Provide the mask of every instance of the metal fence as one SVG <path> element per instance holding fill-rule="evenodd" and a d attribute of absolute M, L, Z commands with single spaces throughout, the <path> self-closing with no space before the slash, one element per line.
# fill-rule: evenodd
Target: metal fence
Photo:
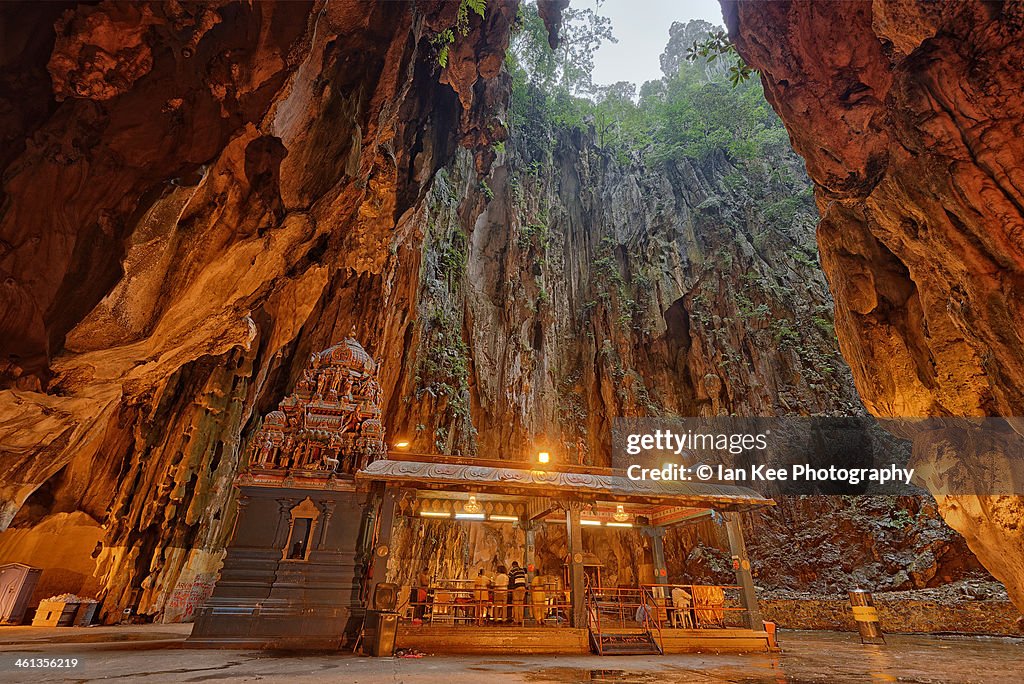
<path fill-rule="evenodd" d="M 472 580 L 448 580 L 441 584 L 427 587 L 411 587 L 413 597 L 409 602 L 408 618 L 431 624 L 492 626 L 506 625 L 568 627 L 571 620 L 571 604 L 568 591 L 559 588 L 539 587 L 528 587 L 517 591 L 491 587 L 481 588 L 472 586 Z"/>

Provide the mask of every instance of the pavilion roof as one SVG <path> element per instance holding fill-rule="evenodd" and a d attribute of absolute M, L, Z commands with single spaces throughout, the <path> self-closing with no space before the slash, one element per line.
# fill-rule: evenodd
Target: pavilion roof
<path fill-rule="evenodd" d="M 356 480 L 382 482 L 410 488 L 431 490 L 479 492 L 590 501 L 606 501 L 640 504 L 739 511 L 774 505 L 774 501 L 749 488 L 739 486 L 700 482 L 630 480 L 622 469 L 546 465 L 543 469 L 520 462 L 426 455 L 392 455 L 388 458 L 375 461 L 356 473 Z"/>

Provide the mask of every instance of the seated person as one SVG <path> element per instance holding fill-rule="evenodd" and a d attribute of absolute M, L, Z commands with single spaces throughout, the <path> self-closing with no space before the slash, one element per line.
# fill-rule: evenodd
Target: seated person
<path fill-rule="evenodd" d="M 673 624 L 677 619 L 682 618 L 684 625 L 692 625 L 692 619 L 688 612 L 692 605 L 692 595 L 681 587 L 674 587 L 671 592 L 672 605 L 674 610 L 673 619 Z"/>

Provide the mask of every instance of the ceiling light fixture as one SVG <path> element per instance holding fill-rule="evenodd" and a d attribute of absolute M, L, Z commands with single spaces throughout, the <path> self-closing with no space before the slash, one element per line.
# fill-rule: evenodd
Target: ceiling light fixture
<path fill-rule="evenodd" d="M 620 522 L 626 522 L 629 518 L 629 514 L 625 512 L 623 504 L 618 504 L 616 508 L 616 512 L 612 516 L 615 521 Z"/>
<path fill-rule="evenodd" d="M 484 513 L 456 513 L 454 518 L 458 519 L 482 520 L 486 517 Z"/>
<path fill-rule="evenodd" d="M 599 520 L 587 519 L 581 519 L 579 524 L 586 526 L 599 526 L 603 523 Z"/>
<path fill-rule="evenodd" d="M 512 515 L 503 515 L 495 514 L 490 516 L 489 516 L 488 520 L 498 522 L 518 522 L 520 517 Z"/>
<path fill-rule="evenodd" d="M 448 518 L 452 515 L 448 512 L 428 511 L 420 511 L 419 515 L 422 517 Z"/>

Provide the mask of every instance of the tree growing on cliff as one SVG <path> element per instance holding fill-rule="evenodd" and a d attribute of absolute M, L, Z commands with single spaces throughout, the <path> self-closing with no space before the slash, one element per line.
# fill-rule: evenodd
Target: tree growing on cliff
<path fill-rule="evenodd" d="M 636 85 L 625 81 L 603 87 L 593 82 L 594 53 L 606 41 L 614 41 L 610 21 L 591 10 L 573 10 L 566 13 L 560 48 L 550 50 L 545 26 L 532 4 L 524 7 L 522 26 L 510 45 L 507 65 L 513 79 L 512 126 L 531 130 L 531 144 L 538 147 L 533 158 L 542 158 L 541 141 L 549 139 L 554 129 L 593 129 L 598 145 L 626 164 L 631 155 L 642 154 L 657 162 L 685 158 L 702 162 L 719 153 L 737 163 L 745 163 L 774 152 L 788 141 L 784 128 L 763 97 L 760 83 L 731 68 L 726 59 L 718 60 L 714 55 L 726 52 L 738 59 L 723 31 L 701 20 L 672 24 L 669 39 L 660 59 L 664 77 L 644 84 L 637 93 Z M 706 55 L 704 63 L 694 59 L 694 55 Z"/>
<path fill-rule="evenodd" d="M 615 42 L 610 20 L 591 9 L 568 8 L 564 11 L 558 49 L 552 50 L 548 44 L 547 31 L 534 3 L 522 6 L 522 19 L 519 30 L 512 39 L 506 61 L 506 66 L 513 78 L 512 101 L 513 123 L 521 125 L 545 122 L 571 126 L 582 126 L 584 117 L 590 113 L 588 97 L 594 97 L 598 90 L 593 81 L 594 55 L 604 42 Z"/>

